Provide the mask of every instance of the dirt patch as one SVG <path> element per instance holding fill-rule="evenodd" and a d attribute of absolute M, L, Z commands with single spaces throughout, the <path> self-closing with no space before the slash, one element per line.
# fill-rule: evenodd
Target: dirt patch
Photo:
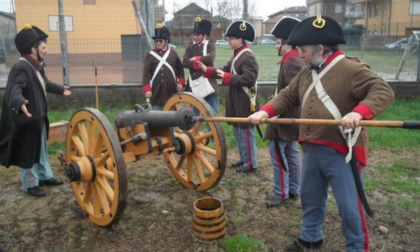
<path fill-rule="evenodd" d="M 19 168 L 0 169 L 0 247 L 9 251 L 225 251 L 221 245 L 205 245 L 195 241 L 191 232 L 191 216 L 195 199 L 206 196 L 218 197 L 225 203 L 228 222 L 228 235 L 245 234 L 265 244 L 264 251 L 284 251 L 284 247 L 296 239 L 300 232 L 301 210 L 299 201 L 293 201 L 280 208 L 267 210 L 264 205 L 265 197 L 272 193 L 272 170 L 267 149 L 261 148 L 258 153 L 259 157 L 260 169 L 254 174 L 237 174 L 233 168 L 227 168 L 224 177 L 217 187 L 205 193 L 199 193 L 183 188 L 165 165 L 163 157 L 151 157 L 127 166 L 128 181 L 150 181 L 146 183 L 129 183 L 127 204 L 123 218 L 110 228 L 100 228 L 91 223 L 75 202 L 70 184 L 66 183 L 62 186 L 46 188 L 47 197 L 36 199 L 27 195 L 21 187 Z M 398 207 L 396 203 L 403 199 L 420 202 L 420 195 L 389 192 L 385 188 L 379 187 L 367 194 L 376 215 L 375 219 L 368 218 L 368 225 L 371 242 L 370 251 L 418 251 L 420 234 L 419 207 L 413 208 Z M 344 239 L 341 233 L 340 219 L 332 196 L 328 202 L 328 212 L 324 225 L 325 245 L 322 251 L 344 251 Z M 397 152 L 383 150 L 370 153 L 370 165 L 365 176 L 377 179 L 390 179 L 376 167 L 382 164 L 392 163 L 397 159 L 403 157 L 411 162 L 407 163 L 417 166 L 417 153 L 406 151 Z M 228 163 L 236 161 L 238 156 L 236 152 L 229 150 Z M 387 234 L 381 234 L 378 230 L 379 226 L 385 226 L 391 231 Z M 64 171 L 59 168 L 54 168 L 55 175 L 64 177 Z M 418 173 L 413 179 L 419 180 L 420 176 Z"/>

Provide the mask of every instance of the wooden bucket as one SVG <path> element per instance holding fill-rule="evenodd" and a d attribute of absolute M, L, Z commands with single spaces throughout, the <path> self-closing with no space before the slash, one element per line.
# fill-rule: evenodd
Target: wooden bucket
<path fill-rule="evenodd" d="M 194 203 L 194 212 L 192 216 L 192 224 L 194 236 L 197 241 L 209 244 L 215 243 L 218 239 L 223 238 L 227 230 L 226 226 L 225 209 L 223 203 L 219 199 L 208 197 L 207 197 L 196 200 Z"/>

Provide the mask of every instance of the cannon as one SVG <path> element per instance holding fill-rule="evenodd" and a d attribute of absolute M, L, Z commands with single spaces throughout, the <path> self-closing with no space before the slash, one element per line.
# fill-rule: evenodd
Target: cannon
<path fill-rule="evenodd" d="M 196 120 L 197 116 L 192 110 L 198 111 L 202 117 L 214 117 L 215 113 L 205 100 L 191 93 L 178 93 L 170 98 L 164 106 L 162 111 L 146 109 L 137 104 L 134 110 L 120 112 L 115 118 L 114 128 L 104 115 L 96 109 L 86 108 L 78 110 L 70 119 L 66 137 L 65 172 L 71 183 L 74 195 L 78 204 L 94 224 L 105 227 L 112 225 L 122 217 L 127 199 L 127 181 L 126 164 L 140 160 L 147 155 L 163 155 L 170 170 L 178 181 L 186 188 L 203 192 L 216 186 L 222 178 L 226 167 L 227 157 L 227 152 L 225 140 L 222 130 L 218 122 L 205 122 Z"/>

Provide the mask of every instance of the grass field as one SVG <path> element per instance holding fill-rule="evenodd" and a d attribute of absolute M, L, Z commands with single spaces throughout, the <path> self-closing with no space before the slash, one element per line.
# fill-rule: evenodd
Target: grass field
<path fill-rule="evenodd" d="M 398 50 L 390 51 L 367 51 L 363 52 L 360 50 L 356 50 L 352 48 L 343 48 L 344 53 L 349 56 L 362 58 L 372 69 L 385 78 L 394 77 L 400 64 L 403 52 Z M 276 81 L 279 68 L 278 63 L 281 59 L 274 48 L 274 45 L 250 45 L 250 47 L 255 54 L 260 67 L 258 81 L 261 82 L 271 82 Z M 231 58 L 234 52 L 227 46 L 218 46 L 216 49 L 216 54 L 215 67 L 223 67 Z M 416 75 L 418 62 L 418 53 L 408 58 L 404 65 L 403 72 L 409 73 L 413 76 Z M 176 47 L 179 57 L 183 57 L 185 49 L 184 47 Z M 189 75 L 187 71 L 185 76 Z"/>

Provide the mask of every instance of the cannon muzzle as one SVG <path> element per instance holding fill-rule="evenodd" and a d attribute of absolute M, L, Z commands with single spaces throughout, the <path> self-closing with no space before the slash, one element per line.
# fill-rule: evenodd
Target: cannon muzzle
<path fill-rule="evenodd" d="M 118 129 L 129 126 L 134 126 L 141 123 L 147 123 L 150 128 L 155 129 L 162 129 L 172 127 L 178 127 L 183 130 L 190 130 L 194 126 L 196 121 L 194 112 L 191 110 L 186 108 L 182 108 L 177 111 L 164 111 L 148 109 L 143 109 L 140 105 L 136 105 L 134 110 L 129 110 L 121 112 L 115 116 L 115 125 Z"/>

